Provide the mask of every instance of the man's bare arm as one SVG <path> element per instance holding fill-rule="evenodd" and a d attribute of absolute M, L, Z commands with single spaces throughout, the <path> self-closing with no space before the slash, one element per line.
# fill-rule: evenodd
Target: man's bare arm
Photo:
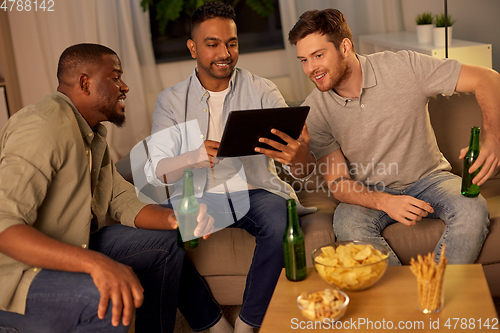
<path fill-rule="evenodd" d="M 170 230 L 178 228 L 177 221 L 173 209 L 163 207 L 155 204 L 144 206 L 137 215 L 135 221 L 136 227 L 145 229 L 164 230 Z M 194 232 L 195 236 L 199 237 L 203 236 L 204 239 L 208 238 L 213 231 L 214 218 L 207 213 L 207 206 L 204 204 L 200 204 L 200 211 L 198 215 L 198 225 Z"/>
<path fill-rule="evenodd" d="M 182 178 L 184 170 L 188 168 L 198 168 L 196 169 L 212 167 L 220 161 L 216 157 L 218 150 L 219 142 L 208 140 L 206 140 L 200 148 L 196 150 L 188 152 L 178 156 L 165 158 L 159 161 L 156 170 L 156 175 L 163 183 L 173 184 Z"/>
<path fill-rule="evenodd" d="M 482 168 L 478 175 L 473 179 L 473 183 L 481 185 L 488 179 L 494 175 L 500 166 L 500 74 L 494 70 L 482 67 L 463 64 L 456 88 L 457 92 L 474 92 L 478 103 L 482 111 L 482 134 L 479 157 L 469 170 L 471 174 L 481 166 Z M 464 158 L 468 148 L 461 149 L 460 158 Z"/>

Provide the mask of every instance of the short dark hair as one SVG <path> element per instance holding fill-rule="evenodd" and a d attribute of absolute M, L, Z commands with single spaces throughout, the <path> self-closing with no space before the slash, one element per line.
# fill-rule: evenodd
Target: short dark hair
<path fill-rule="evenodd" d="M 319 10 L 313 10 L 305 12 L 300 16 L 299 20 L 289 32 L 289 41 L 292 45 L 296 45 L 298 41 L 313 33 L 319 33 L 323 35 L 327 35 L 328 38 L 338 50 L 342 41 L 347 37 L 351 42 L 353 51 L 355 52 L 354 44 L 351 31 L 343 14 L 338 9 L 331 9 Z"/>
<path fill-rule="evenodd" d="M 191 22 L 191 33 L 202 23 L 207 20 L 215 18 L 219 18 L 235 20 L 236 16 L 235 12 L 233 7 L 229 5 L 222 2 L 216 1 L 212 1 L 214 2 L 209 2 L 197 8 L 193 14 Z"/>
<path fill-rule="evenodd" d="M 99 44 L 84 43 L 78 44 L 69 47 L 64 50 L 59 59 L 57 73 L 59 84 L 61 84 L 68 75 L 85 65 L 99 63 L 104 55 L 118 55 L 114 51 L 107 47 Z"/>

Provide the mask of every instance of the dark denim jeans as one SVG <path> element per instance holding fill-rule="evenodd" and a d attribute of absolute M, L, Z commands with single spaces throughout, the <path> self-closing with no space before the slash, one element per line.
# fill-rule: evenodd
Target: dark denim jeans
<path fill-rule="evenodd" d="M 214 194 L 206 193 L 198 202 L 207 204 L 208 212 L 214 216 L 217 224 L 217 219 L 229 219 L 232 228 L 243 228 L 256 238 L 256 245 L 251 266 L 247 276 L 240 317 L 244 322 L 254 327 L 260 327 L 284 264 L 282 239 L 286 225 L 286 199 L 262 189 L 248 190 L 248 195 L 238 192 L 229 194 L 231 205 L 227 205 L 227 194 Z M 179 308 L 192 328 L 196 319 L 188 314 L 195 314 L 191 311 L 185 311 L 195 305 L 182 304 L 190 299 L 195 301 L 200 298 L 194 295 L 190 298 L 182 298 L 179 302 Z M 230 206 L 234 207 L 245 206 L 237 204 L 237 200 L 247 200 L 249 197 L 250 208 L 242 218 L 238 211 L 234 213 L 230 210 Z M 181 282 L 181 294 L 185 295 L 190 290 L 200 290 L 199 282 L 191 281 L 189 285 Z M 235 215 L 241 217 L 238 221 L 234 222 Z"/>
<path fill-rule="evenodd" d="M 121 225 L 107 226 L 90 237 L 90 249 L 100 252 L 121 263 L 131 266 L 138 276 L 145 291 L 143 304 L 136 312 L 136 332 L 172 332 L 174 327 L 181 274 L 188 281 L 199 281 L 190 288 L 184 288 L 199 301 L 191 308 L 184 311 L 198 312 L 196 325 L 209 327 L 220 318 L 220 310 L 204 285 L 202 279 L 188 260 L 184 260 L 184 252 L 177 249 L 175 231 L 160 231 L 137 229 Z M 29 289 L 25 316 L 0 310 L 0 333 L 4 327 L 7 332 L 17 332 L 6 328 L 16 328 L 19 333 L 108 332 L 127 332 L 129 328 L 121 326 L 116 328 L 111 325 L 111 305 L 109 306 L 105 320 L 101 320 L 96 316 L 100 295 L 89 274 L 42 270 L 34 279 Z M 192 290 L 201 285 L 202 291 Z M 207 312 L 199 310 L 206 308 Z"/>

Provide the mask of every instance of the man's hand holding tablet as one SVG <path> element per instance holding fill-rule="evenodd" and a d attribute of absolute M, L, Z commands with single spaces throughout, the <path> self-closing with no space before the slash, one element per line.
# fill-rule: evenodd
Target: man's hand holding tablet
<path fill-rule="evenodd" d="M 300 137 L 296 140 L 285 133 L 272 128 L 271 133 L 281 138 L 287 144 L 283 144 L 265 137 L 259 138 L 259 142 L 264 143 L 276 149 L 276 150 L 267 149 L 256 147 L 255 151 L 263 154 L 281 163 L 290 167 L 290 172 L 297 178 L 304 178 L 312 172 L 314 168 L 313 166 L 316 162 L 314 156 L 311 154 L 309 146 L 310 138 L 306 123 L 304 125 Z"/>

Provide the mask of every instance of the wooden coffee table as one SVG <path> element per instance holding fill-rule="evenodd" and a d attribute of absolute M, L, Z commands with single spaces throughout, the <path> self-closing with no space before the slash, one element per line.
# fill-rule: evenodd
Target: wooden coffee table
<path fill-rule="evenodd" d="M 350 303 L 344 316 L 338 323 L 327 322 L 322 324 L 313 322 L 303 316 L 297 306 L 296 298 L 303 291 L 310 291 L 330 287 L 312 268 L 308 268 L 308 278 L 300 282 L 291 282 L 286 279 L 283 269 L 259 333 L 278 333 L 303 331 L 312 332 L 324 332 L 329 330 L 358 332 L 374 331 L 378 332 L 413 329 L 419 332 L 464 331 L 474 332 L 500 329 L 500 324 L 481 264 L 472 265 L 447 265 L 444 283 L 445 293 L 444 308 L 437 314 L 424 314 L 419 310 L 416 279 L 407 266 L 389 267 L 383 277 L 373 286 L 367 290 L 355 292 L 347 292 L 350 298 Z"/>

